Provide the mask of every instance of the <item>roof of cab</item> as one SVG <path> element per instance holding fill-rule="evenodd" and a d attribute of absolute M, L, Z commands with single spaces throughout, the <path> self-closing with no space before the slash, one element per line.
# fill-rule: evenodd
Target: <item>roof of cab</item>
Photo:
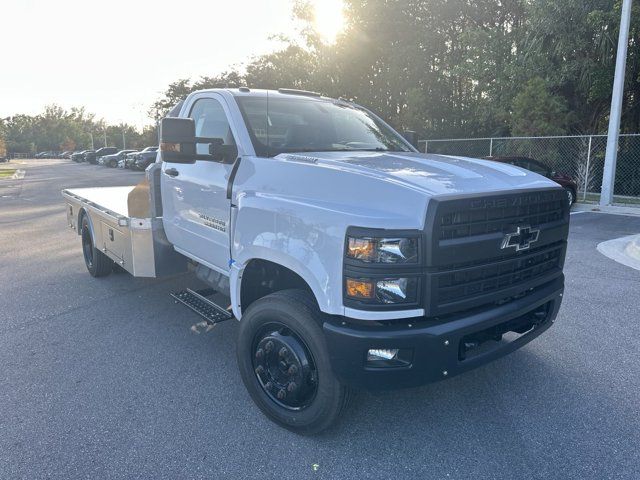
<path fill-rule="evenodd" d="M 234 96 L 241 97 L 266 97 L 267 93 L 271 97 L 281 96 L 282 97 L 301 97 L 313 99 L 320 99 L 330 101 L 344 101 L 341 99 L 336 99 L 324 96 L 318 93 L 302 90 L 281 88 L 277 90 L 267 89 L 251 89 L 247 87 L 241 87 L 237 88 L 216 88 L 199 90 L 191 93 L 216 92 L 227 92 Z"/>

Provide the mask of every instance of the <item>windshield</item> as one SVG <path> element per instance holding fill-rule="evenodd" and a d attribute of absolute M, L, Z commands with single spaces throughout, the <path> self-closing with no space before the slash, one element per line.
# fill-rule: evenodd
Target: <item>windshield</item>
<path fill-rule="evenodd" d="M 365 111 L 349 105 L 316 98 L 298 98 L 266 97 L 242 96 L 236 98 L 248 128 L 257 156 L 271 156 L 287 152 L 340 151 L 411 151 L 404 140 L 374 117 Z"/>

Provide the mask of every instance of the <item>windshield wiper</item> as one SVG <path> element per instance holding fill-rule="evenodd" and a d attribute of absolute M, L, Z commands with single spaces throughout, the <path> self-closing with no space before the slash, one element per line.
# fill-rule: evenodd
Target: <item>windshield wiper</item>
<path fill-rule="evenodd" d="M 362 149 L 356 149 L 354 150 L 365 151 L 370 151 L 381 152 L 385 152 L 390 151 L 390 149 L 379 147 L 374 147 L 376 148 Z"/>

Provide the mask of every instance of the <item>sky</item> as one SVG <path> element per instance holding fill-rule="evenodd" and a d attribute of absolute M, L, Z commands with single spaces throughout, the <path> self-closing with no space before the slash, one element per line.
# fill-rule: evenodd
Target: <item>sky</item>
<path fill-rule="evenodd" d="M 276 35 L 296 36 L 292 15 L 293 0 L 0 0 L 0 118 L 20 113 L 33 115 L 42 112 L 45 106 L 54 103 L 66 108 L 83 106 L 90 112 L 110 123 L 126 122 L 140 127 L 151 122 L 147 113 L 151 105 L 172 81 L 217 74 L 235 65 L 246 63 L 251 57 L 275 50 L 281 43 L 269 37 Z M 317 26 L 329 42 L 341 25 L 341 0 L 315 0 Z"/>

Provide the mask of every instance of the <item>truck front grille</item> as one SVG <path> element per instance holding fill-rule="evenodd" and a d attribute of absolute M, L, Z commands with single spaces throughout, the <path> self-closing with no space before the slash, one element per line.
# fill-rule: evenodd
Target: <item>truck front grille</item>
<path fill-rule="evenodd" d="M 430 204 L 426 225 L 426 242 L 425 309 L 427 316 L 445 315 L 485 305 L 505 302 L 525 295 L 537 287 L 554 280 L 562 275 L 569 221 L 569 207 L 566 195 L 561 188 L 549 188 L 539 190 L 478 196 L 469 195 L 437 198 Z M 536 230 L 536 241 L 519 250 L 504 245 L 505 238 L 524 226 Z"/>
<path fill-rule="evenodd" d="M 504 196 L 499 198 L 473 200 L 466 202 L 460 208 L 443 214 L 440 218 L 439 230 L 441 240 L 455 239 L 497 232 L 504 232 L 511 224 L 520 223 L 531 225 L 539 225 L 561 220 L 567 203 L 566 195 L 562 192 L 555 193 L 537 192 L 513 197 Z"/>
<path fill-rule="evenodd" d="M 474 265 L 462 265 L 433 274 L 437 306 L 441 308 L 452 302 L 461 303 L 502 290 L 515 288 L 521 291 L 523 285 L 531 289 L 531 283 L 540 278 L 547 280 L 548 275 L 553 272 L 560 274 L 561 270 L 564 246 L 562 244 L 531 251 L 525 255 L 520 255 L 514 258 L 496 260 Z"/>

